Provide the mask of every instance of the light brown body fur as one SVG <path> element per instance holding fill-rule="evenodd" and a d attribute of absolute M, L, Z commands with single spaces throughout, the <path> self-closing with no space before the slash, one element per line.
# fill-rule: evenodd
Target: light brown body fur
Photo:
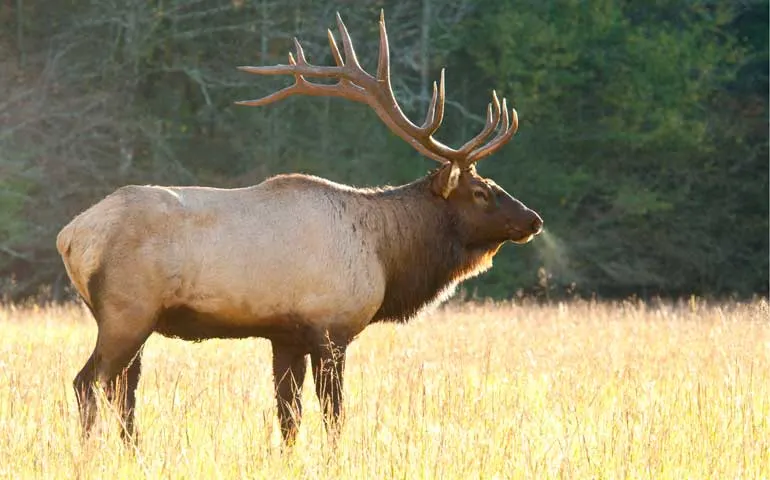
<path fill-rule="evenodd" d="M 295 176 L 274 178 L 258 186 L 232 190 L 191 187 L 128 186 L 122 188 L 79 216 L 61 231 L 57 243 L 73 282 L 85 300 L 93 306 L 88 287 L 89 279 L 102 267 L 106 282 L 118 282 L 127 301 L 153 298 L 152 310 L 159 310 L 182 306 L 220 318 L 223 327 L 268 326 L 287 315 L 317 320 L 319 326 L 344 321 L 347 327 L 360 331 L 376 312 L 384 296 L 384 275 L 375 255 L 365 244 L 376 240 L 367 237 L 363 227 L 353 231 L 353 225 L 368 221 L 366 212 L 372 202 L 365 195 L 321 179 Z M 350 266 L 340 272 L 339 264 Z M 76 236 L 87 231 L 89 236 Z"/>

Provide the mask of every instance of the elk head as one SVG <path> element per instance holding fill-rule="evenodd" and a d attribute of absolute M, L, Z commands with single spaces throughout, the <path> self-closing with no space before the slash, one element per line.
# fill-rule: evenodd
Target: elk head
<path fill-rule="evenodd" d="M 391 130 L 422 154 L 440 163 L 440 167 L 431 174 L 431 191 L 445 202 L 459 220 L 458 225 L 465 244 L 471 247 L 491 248 L 508 240 L 518 243 L 525 243 L 542 231 L 543 222 L 539 215 L 522 204 L 494 182 L 478 175 L 474 166 L 478 161 L 494 153 L 511 140 L 518 127 L 518 117 L 515 109 L 508 110 L 506 98 L 500 102 L 494 90 L 487 108 L 485 126 L 477 135 L 457 149 L 448 146 L 432 137 L 443 121 L 445 101 L 445 76 L 442 68 L 439 82 L 433 84 L 433 95 L 424 122 L 419 126 L 408 119 L 399 106 L 392 89 L 388 41 L 383 12 L 381 12 L 379 27 L 380 38 L 377 74 L 373 76 L 363 70 L 357 58 L 349 33 L 339 14 L 336 18 L 343 44 L 344 60 L 331 30 L 327 30 L 331 50 L 336 66 L 318 66 L 309 64 L 299 41 L 295 37 L 296 58 L 289 52 L 289 65 L 237 67 L 242 71 L 263 75 L 294 75 L 295 84 L 259 99 L 235 102 L 240 105 L 260 106 L 275 102 L 292 95 L 333 96 L 368 104 Z M 319 84 L 308 81 L 305 77 L 338 79 L 335 84 Z"/>

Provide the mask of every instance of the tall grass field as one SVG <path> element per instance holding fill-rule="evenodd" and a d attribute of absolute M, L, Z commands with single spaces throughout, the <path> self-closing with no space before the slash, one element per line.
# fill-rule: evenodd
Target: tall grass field
<path fill-rule="evenodd" d="M 310 377 L 304 387 L 305 412 L 296 447 L 282 453 L 272 391 L 270 344 L 264 340 L 212 340 L 195 344 L 154 336 L 146 344 L 137 405 L 138 447 L 126 448 L 120 440 L 117 420 L 106 404 L 93 436 L 81 442 L 72 380 L 93 348 L 97 328 L 87 311 L 79 305 L 60 307 L 0 307 L 0 478 L 199 478 L 416 479 L 575 478 L 770 479 L 770 311 L 767 300 L 717 304 L 695 300 L 676 303 L 604 302 L 580 301 L 549 304 L 452 304 L 404 325 L 376 325 L 367 329 L 349 348 L 345 385 L 346 423 L 334 449 L 326 437 Z"/>

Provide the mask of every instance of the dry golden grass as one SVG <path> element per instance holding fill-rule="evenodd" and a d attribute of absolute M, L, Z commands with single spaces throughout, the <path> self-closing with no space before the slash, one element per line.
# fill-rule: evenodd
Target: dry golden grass
<path fill-rule="evenodd" d="M 547 306 L 473 305 L 447 307 L 405 326 L 371 326 L 350 348 L 346 383 L 347 422 L 336 452 L 328 448 L 310 378 L 305 386 L 306 414 L 294 453 L 282 456 L 273 405 L 269 345 L 265 340 L 215 341 L 192 344 L 153 336 L 145 349 L 145 368 L 138 395 L 138 425 L 142 435 L 138 451 L 122 448 L 115 420 L 104 414 L 100 433 L 81 444 L 71 380 L 92 349 L 96 329 L 89 315 L 80 307 L 0 309 L 0 373 L 0 477 L 9 478 L 537 478 L 768 478 L 770 474 L 770 325 L 766 299 L 747 304 L 708 305 L 700 303 L 651 307 L 630 302 L 607 304 L 580 302 Z"/>

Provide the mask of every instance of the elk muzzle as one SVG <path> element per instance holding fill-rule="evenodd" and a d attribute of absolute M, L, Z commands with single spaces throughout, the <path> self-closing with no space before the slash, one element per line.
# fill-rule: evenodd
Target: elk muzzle
<path fill-rule="evenodd" d="M 506 203 L 508 203 L 507 207 L 508 216 L 507 227 L 509 238 L 512 242 L 519 244 L 524 244 L 528 242 L 542 231 L 544 222 L 538 213 L 527 207 L 515 198 L 509 196 Z"/>

